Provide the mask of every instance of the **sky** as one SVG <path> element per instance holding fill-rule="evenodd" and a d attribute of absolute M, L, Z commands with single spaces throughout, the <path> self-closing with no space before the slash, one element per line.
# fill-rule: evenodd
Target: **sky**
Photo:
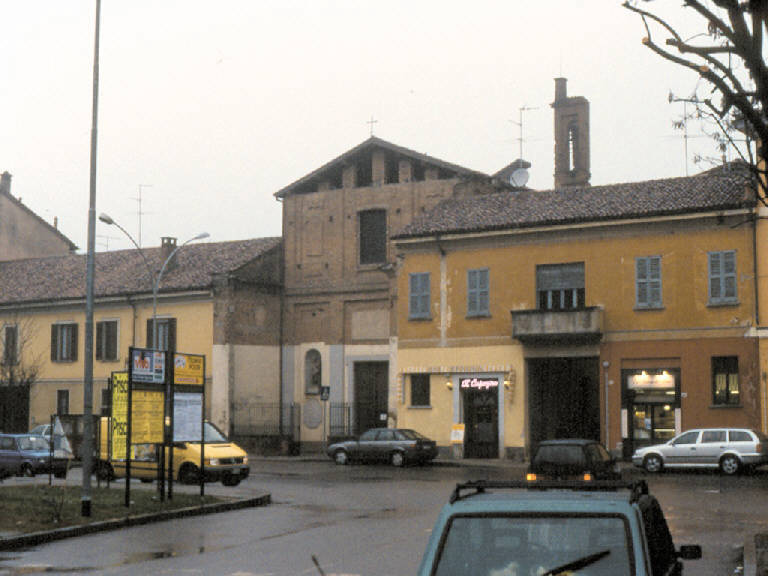
<path fill-rule="evenodd" d="M 102 0 L 98 99 L 96 213 L 107 213 L 144 247 L 158 246 L 163 235 L 182 241 L 207 231 L 212 242 L 281 235 L 281 207 L 273 194 L 373 135 L 395 144 L 490 175 L 519 157 L 522 113 L 522 156 L 531 163 L 529 187 L 543 189 L 553 188 L 553 121 L 554 77 L 568 78 L 568 96 L 584 96 L 590 101 L 592 185 L 684 176 L 710 167 L 693 163 L 694 154 L 714 155 L 713 146 L 694 119 L 689 124 L 687 163 L 683 133 L 672 126 L 684 113 L 683 103 L 669 103 L 668 96 L 688 97 L 697 86 L 697 76 L 659 58 L 640 43 L 646 32 L 639 17 L 622 8 L 620 0 L 388 0 Z M 13 174 L 11 193 L 47 221 L 53 223 L 84 252 L 87 246 L 96 0 L 0 0 L 0 170 Z M 96 250 L 126 249 L 133 245 L 117 228 L 97 223 Z M 684 25 L 683 34 L 696 34 L 696 18 L 676 2 L 659 0 L 652 5 Z"/>

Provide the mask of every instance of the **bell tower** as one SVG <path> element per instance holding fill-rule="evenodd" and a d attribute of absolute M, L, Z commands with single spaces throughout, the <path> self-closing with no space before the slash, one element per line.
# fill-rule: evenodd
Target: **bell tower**
<path fill-rule="evenodd" d="M 555 78 L 555 99 L 551 106 L 554 110 L 555 163 L 554 182 L 555 188 L 571 186 L 588 186 L 590 177 L 589 124 L 589 102 L 583 97 L 567 97 L 567 78 Z"/>

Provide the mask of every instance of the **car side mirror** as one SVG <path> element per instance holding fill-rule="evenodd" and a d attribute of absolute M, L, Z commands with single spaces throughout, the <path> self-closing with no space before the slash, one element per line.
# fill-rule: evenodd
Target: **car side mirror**
<path fill-rule="evenodd" d="M 685 560 L 694 560 L 702 558 L 702 550 L 700 545 L 682 545 L 677 553 L 678 557 Z"/>

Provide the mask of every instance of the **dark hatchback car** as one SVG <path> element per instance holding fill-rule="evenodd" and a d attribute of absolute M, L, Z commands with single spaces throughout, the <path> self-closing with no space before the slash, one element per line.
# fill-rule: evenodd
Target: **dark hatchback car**
<path fill-rule="evenodd" d="M 5 469 L 16 475 L 33 476 L 38 473 L 47 474 L 51 470 L 56 478 L 65 478 L 67 473 L 68 461 L 62 458 L 54 458 L 51 467 L 51 451 L 49 442 L 44 436 L 28 434 L 0 434 L 0 469 Z"/>
<path fill-rule="evenodd" d="M 413 462 L 423 464 L 432 460 L 437 456 L 437 447 L 435 441 L 431 440 L 411 429 L 376 428 L 368 430 L 358 438 L 332 444 L 327 449 L 327 453 L 338 465 L 343 465 L 353 461 L 376 462 L 388 462 L 395 466 L 402 466 L 406 463 Z"/>
<path fill-rule="evenodd" d="M 611 456 L 602 444 L 594 440 L 584 439 L 560 439 L 543 441 L 539 443 L 529 466 L 527 478 L 529 481 L 546 480 L 579 480 L 583 481 L 600 480 L 616 480 L 621 478 L 616 459 Z"/>

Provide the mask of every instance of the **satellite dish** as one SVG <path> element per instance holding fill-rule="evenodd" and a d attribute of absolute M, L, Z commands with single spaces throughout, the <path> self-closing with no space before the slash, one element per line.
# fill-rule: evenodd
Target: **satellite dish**
<path fill-rule="evenodd" d="M 529 174 L 527 169 L 523 168 L 519 168 L 514 170 L 509 177 L 509 181 L 513 186 L 520 187 L 524 187 L 527 183 L 529 178 Z"/>

